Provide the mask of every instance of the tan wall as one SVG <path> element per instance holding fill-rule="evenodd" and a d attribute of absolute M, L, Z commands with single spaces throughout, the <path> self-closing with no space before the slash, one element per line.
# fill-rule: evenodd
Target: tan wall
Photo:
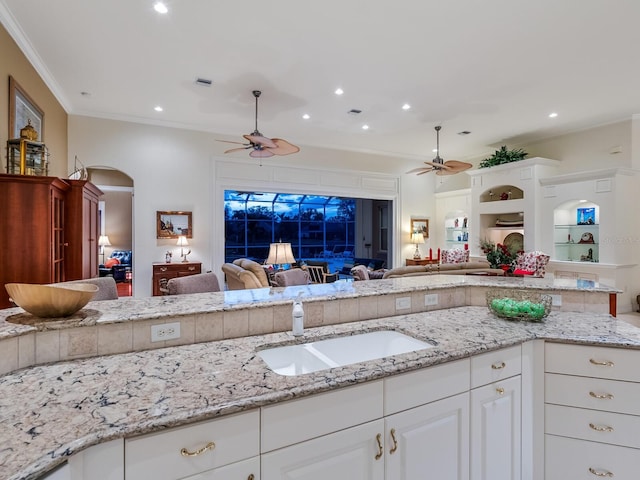
<path fill-rule="evenodd" d="M 6 173 L 6 142 L 9 138 L 9 76 L 12 76 L 44 113 L 44 134 L 41 138 L 48 148 L 50 155 L 50 161 L 49 176 L 67 177 L 69 173 L 67 168 L 68 156 L 67 129 L 67 113 L 49 89 L 2 25 L 0 25 L 0 50 L 1 54 L 0 69 L 0 143 L 2 147 L 2 173 Z"/>

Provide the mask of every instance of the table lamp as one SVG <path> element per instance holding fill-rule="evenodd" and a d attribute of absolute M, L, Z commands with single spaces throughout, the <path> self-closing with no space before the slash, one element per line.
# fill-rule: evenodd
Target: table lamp
<path fill-rule="evenodd" d="M 188 262 L 187 255 L 191 253 L 191 252 L 190 248 L 185 254 L 184 251 L 184 246 L 189 246 L 186 236 L 179 236 L 178 238 L 177 245 L 181 247 L 181 252 L 180 256 L 184 259 L 182 261 L 183 263 Z"/>
<path fill-rule="evenodd" d="M 422 233 L 418 232 L 414 232 L 411 237 L 411 243 L 415 244 L 416 245 L 416 249 L 413 256 L 413 259 L 417 260 L 421 259 L 421 253 L 420 253 L 418 245 L 422 243 L 424 243 L 424 237 Z"/>
<path fill-rule="evenodd" d="M 98 240 L 98 244 L 100 249 L 100 252 L 99 252 L 102 256 L 102 264 L 104 265 L 105 250 L 104 247 L 107 246 L 111 246 L 111 244 L 107 235 L 100 235 Z"/>
<path fill-rule="evenodd" d="M 275 265 L 292 264 L 296 261 L 293 254 L 292 250 L 291 243 L 285 243 L 279 242 L 277 243 L 272 243 L 271 242 L 268 257 L 265 263 Z"/>

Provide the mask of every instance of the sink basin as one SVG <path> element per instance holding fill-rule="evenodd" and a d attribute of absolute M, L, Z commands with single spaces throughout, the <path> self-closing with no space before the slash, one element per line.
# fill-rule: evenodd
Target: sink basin
<path fill-rule="evenodd" d="M 380 358 L 416 351 L 433 347 L 430 343 L 425 342 L 395 331 L 377 331 L 372 332 L 335 338 L 297 345 L 291 345 L 263 350 L 258 353 L 272 371 L 281 375 L 293 376 Z"/>

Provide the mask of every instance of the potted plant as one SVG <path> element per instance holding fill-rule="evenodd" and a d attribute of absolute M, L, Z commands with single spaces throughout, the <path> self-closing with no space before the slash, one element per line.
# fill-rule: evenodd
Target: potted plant
<path fill-rule="evenodd" d="M 481 161 L 478 168 L 486 168 L 498 165 L 519 161 L 523 159 L 529 154 L 522 149 L 507 149 L 506 145 L 503 145 L 500 149 L 495 151 L 493 155 Z"/>
<path fill-rule="evenodd" d="M 499 268 L 505 271 L 505 273 L 509 273 L 513 271 L 518 252 L 500 243 L 496 244 L 494 242 L 485 239 L 480 242 L 480 247 L 486 257 L 492 268 Z"/>

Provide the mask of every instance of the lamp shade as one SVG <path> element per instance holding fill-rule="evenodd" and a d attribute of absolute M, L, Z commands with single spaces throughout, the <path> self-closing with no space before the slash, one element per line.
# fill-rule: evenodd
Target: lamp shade
<path fill-rule="evenodd" d="M 186 236 L 179 236 L 176 244 L 179 246 L 188 246 L 189 244 L 187 240 Z"/>
<path fill-rule="evenodd" d="M 414 232 L 411 237 L 411 243 L 418 245 L 417 244 L 425 243 L 424 237 L 422 233 L 418 232 Z"/>
<path fill-rule="evenodd" d="M 290 264 L 295 263 L 295 259 L 292 250 L 291 244 L 279 242 L 280 243 L 271 243 L 270 246 L 268 257 L 266 261 L 267 264 L 272 264 L 276 265 L 285 264 Z"/>
<path fill-rule="evenodd" d="M 111 244 L 107 235 L 100 235 L 98 241 L 98 245 L 101 246 L 111 246 Z"/>

